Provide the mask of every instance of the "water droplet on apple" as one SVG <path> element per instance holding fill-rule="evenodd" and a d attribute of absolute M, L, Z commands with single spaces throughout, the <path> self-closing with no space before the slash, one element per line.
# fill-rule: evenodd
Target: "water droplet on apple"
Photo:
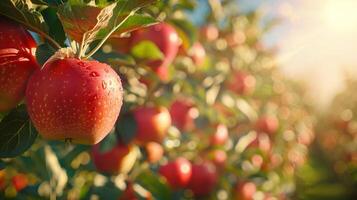
<path fill-rule="evenodd" d="M 78 61 L 78 65 L 82 67 L 85 67 L 85 63 L 80 61 L 79 63 Z"/>
<path fill-rule="evenodd" d="M 99 73 L 94 71 L 92 71 L 89 75 L 92 77 L 99 77 Z"/>
<path fill-rule="evenodd" d="M 104 81 L 102 81 L 102 88 L 105 90 L 107 87 L 107 83 Z"/>

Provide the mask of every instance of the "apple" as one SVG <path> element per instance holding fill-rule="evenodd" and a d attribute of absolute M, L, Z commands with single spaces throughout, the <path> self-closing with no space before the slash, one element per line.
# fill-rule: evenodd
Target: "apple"
<path fill-rule="evenodd" d="M 147 160 L 149 163 L 155 163 L 159 161 L 163 156 L 164 152 L 164 150 L 161 144 L 154 142 L 150 142 L 146 144 L 145 147 L 146 152 Z"/>
<path fill-rule="evenodd" d="M 62 59 L 55 59 L 49 62 L 41 69 L 36 70 L 29 80 L 26 92 L 26 102 L 29 115 L 37 130 L 44 138 L 52 140 L 65 140 L 81 144 L 95 144 L 101 141 L 112 129 L 118 117 L 122 105 L 123 95 L 122 85 L 119 77 L 113 69 L 109 65 L 90 60 L 81 60 L 77 58 L 64 58 Z"/>
<path fill-rule="evenodd" d="M 181 130 L 186 130 L 193 126 L 194 120 L 192 116 L 190 115 L 190 111 L 193 107 L 192 103 L 188 102 L 190 101 L 180 100 L 175 100 L 172 104 L 170 108 L 170 113 L 172 121 L 172 124 Z"/>
<path fill-rule="evenodd" d="M 232 91 L 237 93 L 238 94 L 243 95 L 247 95 L 252 94 L 255 88 L 256 82 L 256 81 L 255 77 L 246 73 L 246 72 L 239 71 L 235 73 L 232 78 L 228 83 L 228 88 Z"/>
<path fill-rule="evenodd" d="M 274 116 L 264 115 L 259 118 L 256 123 L 256 130 L 261 133 L 266 133 L 270 135 L 274 134 L 278 129 L 279 127 L 279 123 L 278 119 Z"/>
<path fill-rule="evenodd" d="M 209 195 L 214 189 L 217 183 L 218 179 L 216 168 L 212 163 L 208 162 L 202 162 L 204 163 L 197 164 L 193 164 L 192 167 L 192 173 L 190 181 L 188 185 L 188 187 L 193 193 L 196 197 L 200 197 Z"/>
<path fill-rule="evenodd" d="M 150 41 L 154 43 L 161 51 L 164 56 L 163 60 L 151 60 L 146 63 L 150 68 L 158 74 L 161 79 L 166 80 L 167 78 L 167 69 L 177 55 L 180 44 L 180 40 L 178 35 L 175 29 L 170 25 L 166 23 L 162 22 L 161 23 L 154 25 L 141 29 L 132 32 L 132 36 L 131 47 L 133 47 L 143 41 Z"/>
<path fill-rule="evenodd" d="M 28 185 L 28 179 L 26 175 L 24 174 L 19 173 L 17 174 L 16 175 L 12 177 L 12 183 L 17 192 L 18 192 L 27 187 Z"/>
<path fill-rule="evenodd" d="M 235 189 L 236 197 L 235 199 L 238 200 L 253 200 L 253 197 L 257 189 L 256 190 L 256 185 L 252 182 L 245 182 L 247 181 L 238 183 Z"/>
<path fill-rule="evenodd" d="M 17 106 L 24 97 L 27 83 L 32 73 L 39 68 L 35 57 L 36 43 L 30 34 L 20 25 L 4 17 L 0 17 L 0 87 L 0 112 L 8 111 Z"/>
<path fill-rule="evenodd" d="M 192 171 L 191 170 L 191 163 L 186 159 L 182 157 L 179 157 L 179 158 L 160 167 L 159 172 L 165 178 L 172 189 L 177 189 L 186 187 L 190 180 Z"/>
<path fill-rule="evenodd" d="M 164 139 L 171 124 L 171 119 L 169 111 L 164 107 L 154 107 L 141 107 L 137 108 L 133 111 L 133 115 L 137 126 L 137 128 L 134 141 L 140 145 L 144 145 L 149 142 L 154 142 L 161 143 L 163 139 Z"/>
<path fill-rule="evenodd" d="M 217 169 L 221 169 L 224 168 L 225 164 L 226 164 L 227 156 L 226 152 L 224 150 L 218 149 L 217 149 L 210 151 L 210 152 L 208 156 L 209 158 L 217 168 Z"/>
<path fill-rule="evenodd" d="M 210 141 L 211 145 L 215 146 L 224 145 L 227 141 L 229 137 L 228 130 L 226 126 L 222 124 L 219 124 L 216 129 L 216 130 L 212 136 L 211 134 Z"/>
<path fill-rule="evenodd" d="M 120 143 L 116 144 L 112 149 L 102 152 L 100 149 L 100 144 L 95 145 L 92 147 L 91 154 L 92 159 L 95 166 L 98 171 L 104 173 L 112 174 L 127 173 L 131 170 L 134 165 L 138 155 L 137 154 L 137 150 L 135 146 L 131 145 L 127 145 Z"/>

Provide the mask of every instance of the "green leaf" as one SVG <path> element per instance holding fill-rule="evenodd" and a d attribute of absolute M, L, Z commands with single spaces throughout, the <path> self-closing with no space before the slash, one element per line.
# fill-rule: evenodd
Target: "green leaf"
<path fill-rule="evenodd" d="M 145 60 L 162 60 L 164 57 L 163 53 L 161 51 L 153 42 L 149 41 L 142 41 L 133 47 L 131 50 L 132 55 L 137 58 Z"/>
<path fill-rule="evenodd" d="M 5 16 L 17 22 L 22 24 L 31 30 L 40 34 L 41 35 L 47 34 L 48 30 L 48 28 L 40 12 L 39 12 L 34 8 L 36 8 L 35 4 L 33 4 L 28 0 L 1 0 L 0 3 L 0 14 Z"/>
<path fill-rule="evenodd" d="M 54 49 L 49 45 L 46 43 L 38 46 L 36 52 L 36 57 L 37 61 L 41 66 L 55 53 L 55 49 Z"/>
<path fill-rule="evenodd" d="M 122 141 L 126 144 L 130 143 L 133 139 L 135 136 L 137 129 L 137 125 L 134 117 L 132 114 L 128 114 L 122 117 L 117 121 L 115 131 L 117 135 L 120 139 Z"/>
<path fill-rule="evenodd" d="M 171 199 L 172 194 L 167 184 L 166 184 L 161 180 L 163 179 L 158 178 L 158 176 L 149 171 L 148 171 L 141 173 L 136 179 L 139 184 L 146 189 L 151 192 L 152 195 L 158 200 L 162 200 Z"/>
<path fill-rule="evenodd" d="M 0 126 L 0 158 L 5 158 L 14 157 L 20 155 L 30 148 L 33 143 L 37 137 L 37 132 L 33 126 L 26 111 L 25 105 L 24 107 L 23 105 L 13 110 L 1 121 Z"/>
<path fill-rule="evenodd" d="M 151 17 L 146 15 L 135 14 L 131 16 L 122 24 L 122 25 L 117 28 L 116 28 L 115 32 L 110 36 L 113 37 L 121 37 L 121 34 L 128 32 L 129 32 L 145 27 L 153 25 L 157 23 L 158 23 L 155 19 Z M 100 31 L 97 36 L 98 39 L 103 38 L 109 33 L 110 29 L 104 29 Z M 117 18 L 122 18 L 121 16 Z"/>
<path fill-rule="evenodd" d="M 66 36 L 61 23 L 57 15 L 57 9 L 53 8 L 47 8 L 40 13 L 42 13 L 47 25 L 48 25 L 49 29 L 49 33 L 51 37 L 53 37 L 56 41 L 62 45 L 63 45 L 66 39 Z"/>
<path fill-rule="evenodd" d="M 176 28 L 176 29 L 186 48 L 193 45 L 197 40 L 197 29 L 192 23 L 187 20 L 179 19 L 174 19 L 170 21 Z"/>
<path fill-rule="evenodd" d="M 156 23 L 156 20 L 148 16 L 142 15 L 133 15 L 129 17 L 132 11 L 134 11 L 155 1 L 152 0 L 139 1 L 134 1 L 122 0 L 103 8 L 99 7 L 91 6 L 79 3 L 68 3 L 61 6 L 58 13 L 66 32 L 70 37 L 80 43 L 84 34 L 88 35 L 85 37 L 91 36 L 86 43 L 90 43 L 91 41 L 104 38 L 109 34 L 113 32 L 112 37 L 120 37 L 121 33 L 132 31 L 136 29 Z M 123 24 L 123 20 L 127 20 Z"/>

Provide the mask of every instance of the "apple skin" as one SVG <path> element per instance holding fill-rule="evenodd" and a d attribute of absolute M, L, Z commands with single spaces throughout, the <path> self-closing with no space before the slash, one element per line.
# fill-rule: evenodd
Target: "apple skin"
<path fill-rule="evenodd" d="M 139 43 L 147 40 L 152 42 L 160 49 L 164 56 L 164 60 L 152 60 L 145 63 L 155 71 L 159 68 L 167 68 L 172 62 L 176 56 L 180 45 L 179 37 L 175 29 L 170 25 L 166 23 L 162 22 L 161 23 L 137 30 L 132 33 L 131 47 L 133 47 Z M 163 71 L 162 69 L 159 71 Z"/>
<path fill-rule="evenodd" d="M 189 102 L 184 100 L 175 100 L 172 104 L 170 108 L 170 113 L 172 120 L 172 124 L 181 130 L 185 130 L 189 129 L 190 126 L 193 126 L 194 120 L 190 115 L 189 113 L 190 109 L 194 106 Z"/>
<path fill-rule="evenodd" d="M 214 189 L 218 180 L 218 176 L 217 173 L 216 168 L 212 163 L 208 162 L 203 162 L 205 163 L 197 164 L 193 164 L 192 167 L 192 173 L 190 181 L 188 185 L 188 188 L 193 192 L 196 197 L 200 197 L 209 195 Z"/>
<path fill-rule="evenodd" d="M 28 178 L 25 176 L 27 175 L 21 174 L 20 173 L 13 176 L 11 180 L 13 185 L 17 192 L 18 192 L 27 187 L 28 185 Z"/>
<path fill-rule="evenodd" d="M 202 38 L 209 42 L 211 42 L 217 39 L 218 39 L 219 35 L 219 32 L 216 26 L 211 24 L 206 26 L 205 26 L 200 29 L 200 34 Z"/>
<path fill-rule="evenodd" d="M 191 170 L 191 163 L 186 159 L 182 157 L 178 157 L 175 161 L 167 163 L 167 164 L 160 167 L 159 172 L 162 176 L 164 176 L 172 189 L 177 189 L 186 187 L 190 180 L 192 171 Z"/>
<path fill-rule="evenodd" d="M 216 130 L 212 136 L 211 134 L 210 141 L 211 145 L 215 146 L 219 146 L 224 145 L 227 141 L 229 137 L 228 130 L 226 126 L 222 124 L 219 124 L 216 129 Z"/>
<path fill-rule="evenodd" d="M 232 79 L 230 80 L 228 84 L 228 88 L 232 91 L 238 93 L 236 94 L 244 95 L 248 95 L 253 93 L 255 89 L 256 81 L 255 77 L 244 72 L 240 71 L 234 74 Z"/>
<path fill-rule="evenodd" d="M 272 135 L 277 131 L 279 127 L 279 123 L 278 119 L 274 116 L 270 116 L 264 115 L 266 116 L 261 116 L 256 123 L 256 130 L 259 132 L 268 133 L 266 134 Z"/>
<path fill-rule="evenodd" d="M 136 122 L 137 128 L 135 137 L 134 142 L 140 145 L 144 145 L 150 142 L 154 142 L 161 143 L 163 139 L 164 139 L 171 124 L 171 119 L 169 111 L 164 107 L 140 107 L 133 110 L 133 115 Z"/>
<path fill-rule="evenodd" d="M 122 104 L 123 91 L 120 79 L 114 70 L 108 65 L 94 61 L 81 60 L 74 58 L 66 58 L 52 61 L 48 63 L 40 70 L 36 70 L 29 80 L 26 95 L 26 101 L 29 115 L 36 128 L 44 138 L 52 140 L 69 140 L 74 143 L 93 145 L 101 141 L 112 129 L 118 117 Z"/>
<path fill-rule="evenodd" d="M 150 163 L 155 163 L 159 161 L 163 156 L 164 154 L 164 150 L 161 144 L 154 142 L 150 142 L 145 145 L 145 148 L 147 156 L 147 161 Z"/>
<path fill-rule="evenodd" d="M 94 164 L 96 168 L 99 172 L 111 174 L 128 173 L 132 168 L 136 160 L 137 154 L 136 155 L 136 150 L 135 146 L 118 143 L 118 144 L 108 151 L 104 152 L 101 152 L 100 149 L 99 144 L 93 146 L 91 152 L 92 159 Z"/>
<path fill-rule="evenodd" d="M 235 190 L 235 200 L 253 200 L 253 196 L 255 193 L 257 189 L 255 184 L 251 182 L 241 182 L 237 184 Z"/>
<path fill-rule="evenodd" d="M 27 82 L 33 72 L 39 67 L 36 61 L 35 55 L 36 43 L 32 37 L 23 27 L 8 19 L 0 16 L 0 112 L 4 112 L 16 107 L 19 102 L 24 98 Z"/>

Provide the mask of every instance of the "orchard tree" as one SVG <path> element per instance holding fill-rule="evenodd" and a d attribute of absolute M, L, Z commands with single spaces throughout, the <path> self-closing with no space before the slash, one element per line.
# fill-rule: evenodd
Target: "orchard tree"
<path fill-rule="evenodd" d="M 1 111 L 0 134 L 0 198 L 31 199 L 184 199 L 288 199 L 294 192 L 294 173 L 296 168 L 304 163 L 308 146 L 313 140 L 313 120 L 299 95 L 299 90 L 294 84 L 284 79 L 276 68 L 273 51 L 262 44 L 262 38 L 275 21 L 263 22 L 258 11 L 244 13 L 237 10 L 236 1 L 150 0 L 2 0 L 0 4 L 0 107 Z M 209 11 L 202 18 L 203 23 L 198 23 L 193 16 L 204 7 Z"/>

